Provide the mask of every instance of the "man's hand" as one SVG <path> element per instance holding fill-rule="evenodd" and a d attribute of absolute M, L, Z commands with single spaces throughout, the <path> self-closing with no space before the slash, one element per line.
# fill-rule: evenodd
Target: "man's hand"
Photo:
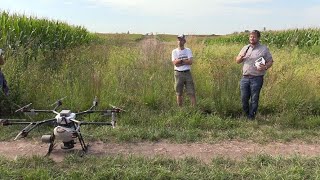
<path fill-rule="evenodd" d="M 177 59 L 176 58 L 173 62 L 173 64 L 177 67 L 184 65 L 183 60 Z"/>
<path fill-rule="evenodd" d="M 263 64 L 260 64 L 257 68 L 257 70 L 262 71 L 267 70 L 267 66 Z"/>
<path fill-rule="evenodd" d="M 238 63 L 242 63 L 244 59 L 245 55 L 246 54 L 241 54 L 242 55 L 238 55 L 236 58 L 236 62 Z"/>

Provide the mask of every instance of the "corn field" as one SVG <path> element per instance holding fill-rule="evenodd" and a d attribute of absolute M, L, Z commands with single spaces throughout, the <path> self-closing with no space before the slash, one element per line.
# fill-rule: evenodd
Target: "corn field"
<path fill-rule="evenodd" d="M 95 35 L 88 32 L 85 28 L 78 26 L 71 26 L 66 23 L 52 20 L 44 19 L 40 19 L 33 17 L 28 17 L 24 15 L 12 14 L 4 11 L 0 13 L 0 47 L 6 50 L 16 50 L 21 48 L 25 49 L 26 48 L 34 52 L 43 51 L 54 51 L 76 46 L 84 43 L 88 43 L 95 39 Z"/>
<path fill-rule="evenodd" d="M 1 71 L 4 73 L 9 84 L 11 94 L 9 98 L 4 98 L 0 91 L 0 113 L 7 110 L 9 107 L 8 103 L 12 101 L 18 102 L 24 86 L 31 83 L 30 81 L 31 77 L 35 78 L 35 74 L 40 73 L 42 78 L 47 75 L 45 74 L 52 75 L 52 71 L 57 71 L 64 66 L 62 66 L 69 51 L 72 51 L 75 47 L 78 48 L 88 45 L 99 40 L 98 36 L 90 32 L 83 27 L 69 25 L 66 23 L 58 21 L 45 19 L 41 19 L 34 17 L 16 14 L 12 14 L 5 11 L 0 11 L 0 48 L 5 50 L 6 61 L 5 65 L 1 67 Z M 36 72 L 35 69 L 42 69 Z M 25 76 L 29 80 L 24 80 Z"/>
<path fill-rule="evenodd" d="M 283 47 L 297 47 L 301 48 L 306 47 L 316 46 L 320 45 L 320 29 L 316 28 L 310 28 L 306 29 L 296 29 L 277 31 L 266 31 L 261 33 L 261 37 L 260 41 L 265 44 L 266 44 L 280 48 Z M 248 33 L 238 33 L 240 34 L 235 34 L 226 36 L 222 36 L 208 39 L 206 40 L 206 44 L 210 44 L 221 43 L 225 44 L 230 43 L 237 43 L 244 44 L 248 43 L 249 39 L 249 37 Z"/>

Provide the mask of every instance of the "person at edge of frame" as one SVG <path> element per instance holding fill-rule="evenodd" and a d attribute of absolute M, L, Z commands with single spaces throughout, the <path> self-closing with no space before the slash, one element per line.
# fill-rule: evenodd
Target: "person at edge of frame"
<path fill-rule="evenodd" d="M 273 59 L 271 54 L 267 46 L 260 44 L 260 39 L 261 33 L 257 30 L 252 30 L 249 35 L 249 42 L 251 43 L 243 47 L 238 55 L 235 59 L 238 64 L 243 63 L 242 73 L 242 77 L 240 81 L 241 99 L 242 104 L 242 108 L 247 118 L 251 120 L 255 119 L 257 113 L 259 101 L 259 97 L 260 93 L 263 83 L 266 72 L 273 64 Z M 257 61 L 263 59 L 257 66 Z"/>
<path fill-rule="evenodd" d="M 9 89 L 7 85 L 7 82 L 4 75 L 1 70 L 1 67 L 0 69 L 0 89 L 2 89 L 5 95 L 8 96 L 9 92 Z M 0 50 L 0 66 L 5 64 L 5 59 L 4 52 L 1 48 Z"/>
<path fill-rule="evenodd" d="M 172 62 L 174 66 L 175 87 L 176 95 L 176 100 L 179 107 L 183 106 L 183 91 L 185 86 L 186 92 L 190 97 L 191 105 L 194 107 L 196 104 L 195 88 L 191 72 L 191 66 L 193 62 L 193 58 L 192 51 L 188 48 L 185 47 L 186 39 L 185 34 L 177 35 L 177 39 L 178 47 L 172 51 Z"/>

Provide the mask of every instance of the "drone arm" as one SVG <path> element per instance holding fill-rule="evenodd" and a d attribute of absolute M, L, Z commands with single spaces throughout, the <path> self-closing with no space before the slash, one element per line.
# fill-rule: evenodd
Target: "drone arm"
<path fill-rule="evenodd" d="M 53 119 L 42 120 L 44 121 L 39 121 L 37 124 L 39 125 L 47 123 L 52 122 L 56 120 L 56 118 L 51 118 Z"/>
<path fill-rule="evenodd" d="M 20 125 L 29 124 L 33 122 L 19 122 L 5 121 L 7 122 L 3 122 L 3 126 L 14 125 Z"/>
<path fill-rule="evenodd" d="M 89 109 L 90 110 L 83 111 L 75 114 L 77 115 L 90 114 L 96 112 L 94 111 Z"/>
<path fill-rule="evenodd" d="M 124 110 L 118 109 L 108 109 L 110 110 L 106 109 L 108 110 L 88 110 L 81 112 L 75 114 L 78 115 L 86 114 L 95 113 L 104 113 L 105 115 L 107 114 L 114 113 L 112 112 L 118 113 Z"/>
<path fill-rule="evenodd" d="M 113 107 L 112 109 L 100 110 L 93 110 L 94 106 L 95 108 L 96 106 L 95 102 L 94 105 L 87 110 L 82 112 L 76 113 L 76 115 L 88 114 L 95 113 L 105 113 L 103 114 L 107 115 L 111 113 L 119 113 L 123 111 L 126 111 L 120 108 L 118 108 L 114 106 Z"/>
<path fill-rule="evenodd" d="M 25 119 L 0 119 L 0 125 L 5 126 L 17 124 L 29 124 L 32 122 L 26 122 Z"/>
<path fill-rule="evenodd" d="M 38 112 L 54 112 L 51 110 L 31 110 L 29 111 Z"/>
<path fill-rule="evenodd" d="M 81 122 L 81 125 L 112 125 L 112 123 L 108 122 Z"/>
<path fill-rule="evenodd" d="M 97 105 L 92 105 L 89 109 L 89 111 L 93 110 L 96 106 Z"/>
<path fill-rule="evenodd" d="M 53 110 L 38 110 L 33 109 L 29 110 L 23 110 L 22 112 L 38 113 L 55 113 L 55 111 Z"/>

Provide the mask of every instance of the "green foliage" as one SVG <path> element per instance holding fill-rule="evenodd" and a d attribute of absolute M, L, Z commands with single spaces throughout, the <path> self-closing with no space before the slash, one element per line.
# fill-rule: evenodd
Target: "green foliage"
<path fill-rule="evenodd" d="M 309 28 L 307 29 L 295 29 L 276 31 L 268 31 L 262 32 L 261 38 L 260 40 L 262 43 L 277 47 L 279 48 L 284 47 L 296 47 L 296 46 L 300 48 L 306 47 L 319 46 L 320 44 L 320 30 L 317 28 Z M 249 34 L 247 33 L 240 33 L 238 34 L 234 34 L 226 36 L 222 36 L 211 38 L 206 40 L 206 44 L 217 44 L 215 43 L 222 44 L 236 43 L 243 44 L 248 44 L 249 38 Z"/>
<path fill-rule="evenodd" d="M 71 26 L 66 23 L 52 20 L 44 19 L 39 19 L 35 17 L 28 17 L 24 15 L 15 14 L 11 14 L 7 12 L 3 11 L 0 14 L 0 47 L 5 49 L 7 51 L 7 55 L 15 54 L 18 50 L 24 49 L 26 54 L 25 55 L 28 59 L 37 57 L 39 52 L 51 52 L 56 53 L 60 50 L 64 49 L 78 46 L 80 44 L 86 44 L 96 39 L 95 35 L 88 32 L 84 27 L 76 26 Z"/>

